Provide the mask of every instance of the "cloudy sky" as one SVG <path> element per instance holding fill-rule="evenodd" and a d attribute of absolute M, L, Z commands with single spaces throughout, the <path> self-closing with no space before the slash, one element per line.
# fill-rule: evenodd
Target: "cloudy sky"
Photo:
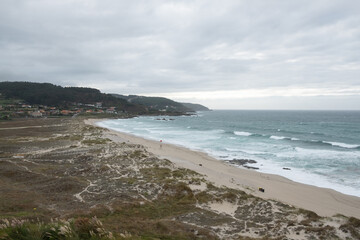
<path fill-rule="evenodd" d="M 49 82 L 64 86 L 95 87 L 106 93 L 135 94 L 170 97 L 175 100 L 201 103 L 215 109 L 360 109 L 360 0 L 224 0 L 220 1 L 202 0 L 177 1 L 123 0 L 0 0 L 0 81 L 22 81 Z"/>

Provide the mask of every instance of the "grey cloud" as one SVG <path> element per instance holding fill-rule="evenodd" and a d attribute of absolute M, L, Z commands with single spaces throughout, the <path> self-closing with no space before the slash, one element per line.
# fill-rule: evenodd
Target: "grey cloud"
<path fill-rule="evenodd" d="M 360 2 L 355 0 L 343 1 L 236 1 L 117 1 L 113 0 L 99 1 L 56 1 L 34 0 L 22 1 L 2 0 L 0 6 L 0 81 L 17 80 L 47 82 L 67 85 L 96 87 L 104 91 L 128 94 L 161 92 L 226 90 L 301 85 L 312 87 L 326 85 L 359 85 L 360 65 Z"/>

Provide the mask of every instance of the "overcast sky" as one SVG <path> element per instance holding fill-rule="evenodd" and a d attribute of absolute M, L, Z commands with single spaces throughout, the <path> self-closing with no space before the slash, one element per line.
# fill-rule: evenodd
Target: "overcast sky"
<path fill-rule="evenodd" d="M 106 93 L 137 94 L 168 97 L 175 100 L 201 103 L 216 109 L 360 109 L 360 0 L 261 0 L 184 1 L 88 0 L 0 0 L 0 81 L 22 81 L 49 82 L 64 86 L 95 87 Z"/>

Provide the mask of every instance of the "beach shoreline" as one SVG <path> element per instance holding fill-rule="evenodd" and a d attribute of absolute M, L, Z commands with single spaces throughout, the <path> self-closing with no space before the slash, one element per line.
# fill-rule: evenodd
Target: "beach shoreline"
<path fill-rule="evenodd" d="M 337 214 L 341 214 L 346 216 L 360 218 L 360 197 L 343 194 L 331 189 L 317 187 L 292 181 L 284 177 L 278 175 L 263 173 L 252 170 L 244 169 L 236 167 L 216 159 L 210 156 L 205 153 L 192 150 L 172 144 L 162 143 L 121 132 L 108 129 L 105 137 L 117 142 L 128 142 L 143 145 L 147 150 L 160 158 L 164 158 L 169 160 L 180 167 L 187 168 L 195 171 L 206 176 L 206 179 L 218 186 L 223 186 L 242 190 L 252 195 L 266 199 L 272 199 L 297 207 L 313 211 L 321 216 L 329 217 Z M 106 119 L 87 119 L 84 123 L 100 127 L 96 124 Z M 258 191 L 259 186 L 265 190 L 265 192 Z"/>

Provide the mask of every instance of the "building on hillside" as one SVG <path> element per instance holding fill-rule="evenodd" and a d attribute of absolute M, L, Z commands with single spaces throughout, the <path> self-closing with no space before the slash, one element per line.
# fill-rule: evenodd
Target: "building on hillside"
<path fill-rule="evenodd" d="M 51 115 L 57 115 L 61 112 L 59 110 L 55 109 L 53 110 L 51 110 L 49 111 Z"/>
<path fill-rule="evenodd" d="M 33 111 L 35 112 L 31 112 L 30 115 L 32 117 L 41 117 L 44 115 L 39 111 Z"/>
<path fill-rule="evenodd" d="M 111 114 L 116 114 L 115 107 L 111 107 L 107 109 L 106 108 L 106 113 Z"/>
<path fill-rule="evenodd" d="M 67 115 L 72 114 L 72 111 L 66 110 L 62 110 L 61 113 L 63 115 Z"/>

